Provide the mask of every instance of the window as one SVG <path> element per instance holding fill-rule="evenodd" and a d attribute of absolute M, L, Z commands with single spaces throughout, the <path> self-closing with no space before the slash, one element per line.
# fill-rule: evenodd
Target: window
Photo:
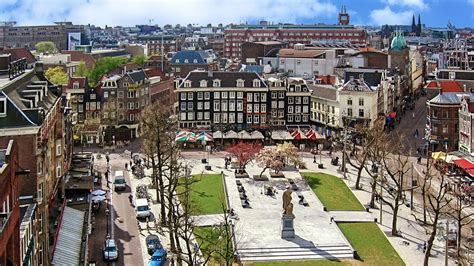
<path fill-rule="evenodd" d="M 247 115 L 247 124 L 252 124 L 252 115 Z"/>
<path fill-rule="evenodd" d="M 284 97 L 284 92 L 279 92 L 278 95 L 279 93 L 278 97 L 281 99 L 285 98 Z"/>
<path fill-rule="evenodd" d="M 204 98 L 205 100 L 209 100 L 210 98 L 210 92 L 204 92 Z"/>
<path fill-rule="evenodd" d="M 254 124 L 258 124 L 259 122 L 260 115 L 259 117 L 259 115 L 255 115 L 254 114 L 253 119 Z"/>
<path fill-rule="evenodd" d="M 272 109 L 276 109 L 278 105 L 278 101 L 272 101 L 271 103 L 271 107 Z"/>
<path fill-rule="evenodd" d="M 352 105 L 352 100 L 350 97 L 347 101 L 348 106 L 349 105 Z"/>
<path fill-rule="evenodd" d="M 194 120 L 194 112 L 188 112 L 187 114 L 188 120 Z"/>
<path fill-rule="evenodd" d="M 303 107 L 302 112 L 303 113 L 309 113 L 309 109 L 308 106 L 303 106 L 302 109 Z"/>
<path fill-rule="evenodd" d="M 186 59 L 185 58 L 184 63 L 189 63 L 188 59 Z"/>
<path fill-rule="evenodd" d="M 334 115 L 335 111 L 335 107 L 333 106 L 331 106 L 331 111 Z"/>
<path fill-rule="evenodd" d="M 203 112 L 198 112 L 197 115 L 197 120 L 203 120 Z"/>
<path fill-rule="evenodd" d="M 265 113 L 266 111 L 266 104 L 262 104 L 260 109 L 262 113 Z"/>
<path fill-rule="evenodd" d="M 197 98 L 198 100 L 202 100 L 203 98 L 203 92 L 197 92 Z"/>
<path fill-rule="evenodd" d="M 83 107 L 85 107 L 81 104 L 79 105 L 78 106 L 78 111 L 79 113 L 83 113 Z"/>
<path fill-rule="evenodd" d="M 352 114 L 352 110 L 353 109 L 349 108 L 346 110 L 348 111 L 347 114 L 349 117 L 352 117 L 353 113 Z"/>
<path fill-rule="evenodd" d="M 277 92 L 271 92 L 271 97 L 272 99 L 276 99 L 277 97 Z"/>
<path fill-rule="evenodd" d="M 288 104 L 293 104 L 294 102 L 294 98 L 292 97 L 288 97 Z"/>
<path fill-rule="evenodd" d="M 299 60 L 296 60 L 296 64 L 299 65 L 301 64 L 301 60 L 297 59 Z"/>
<path fill-rule="evenodd" d="M 186 93 L 181 93 L 180 96 L 181 96 L 180 99 L 182 100 L 186 100 Z"/>
<path fill-rule="evenodd" d="M 227 111 L 227 107 L 228 107 L 227 103 L 229 102 L 226 101 L 222 101 L 221 104 L 221 111 Z"/>
<path fill-rule="evenodd" d="M 293 115 L 288 115 L 287 119 L 289 123 L 290 122 L 293 122 Z"/>
<path fill-rule="evenodd" d="M 285 60 L 281 59 L 280 62 L 281 65 L 284 65 L 285 64 Z"/>
<path fill-rule="evenodd" d="M 260 108 L 259 104 L 254 104 L 253 108 L 255 113 L 259 113 L 260 112 Z"/>
<path fill-rule="evenodd" d="M 364 109 L 359 109 L 359 117 L 364 117 Z"/>
<path fill-rule="evenodd" d="M 43 201 L 43 184 L 42 182 L 38 184 L 37 191 L 37 199 L 38 203 L 42 203 Z M 40 227 L 40 231 L 42 231 L 42 227 Z"/>
<path fill-rule="evenodd" d="M 222 99 L 227 99 L 228 97 L 228 93 L 227 92 L 223 92 L 221 93 Z"/>
<path fill-rule="evenodd" d="M 188 92 L 188 100 L 193 100 L 193 92 Z"/>
<path fill-rule="evenodd" d="M 135 117 L 134 114 L 128 114 L 128 121 L 134 121 Z"/>
<path fill-rule="evenodd" d="M 303 97 L 303 104 L 308 104 L 309 102 L 309 97 Z"/>
<path fill-rule="evenodd" d="M 300 122 L 301 118 L 301 116 L 299 115 L 295 115 L 295 122 Z"/>
<path fill-rule="evenodd" d="M 289 114 L 293 113 L 293 106 L 288 106 L 288 113 L 291 113 Z"/>
<path fill-rule="evenodd" d="M 205 110 L 209 110 L 210 108 L 210 102 L 204 102 L 204 108 Z"/>
<path fill-rule="evenodd" d="M 284 108 L 285 104 L 285 102 L 283 101 L 279 101 L 278 104 L 278 108 Z"/>
<path fill-rule="evenodd" d="M 118 91 L 118 98 L 124 98 L 124 92 L 122 91 Z"/>
<path fill-rule="evenodd" d="M 177 59 L 176 58 L 175 63 L 180 63 L 180 61 L 181 60 Z"/>
<path fill-rule="evenodd" d="M 234 99 L 236 94 L 234 93 L 236 92 L 229 92 L 229 98 Z"/>
<path fill-rule="evenodd" d="M 252 93 L 247 93 L 247 100 L 248 102 L 252 102 L 253 101 L 252 97 Z"/>
<path fill-rule="evenodd" d="M 205 120 L 209 120 L 210 118 L 210 112 L 204 112 L 204 118 Z"/>
<path fill-rule="evenodd" d="M 262 115 L 261 114 L 260 119 L 261 124 L 265 124 L 266 122 L 266 115 Z"/>
<path fill-rule="evenodd" d="M 78 83 L 77 81 L 73 83 L 73 89 L 79 89 L 79 81 Z"/>
<path fill-rule="evenodd" d="M 243 123 L 243 113 L 238 113 L 237 116 L 237 123 Z"/>
<path fill-rule="evenodd" d="M 247 113 L 252 113 L 252 104 L 247 104 Z"/>
<path fill-rule="evenodd" d="M 189 110 L 193 110 L 193 102 L 188 102 L 187 105 L 187 109 Z"/>
<path fill-rule="evenodd" d="M 226 119 L 228 118 L 227 113 L 221 113 L 221 122 L 223 123 L 227 123 L 228 120 Z"/>
<path fill-rule="evenodd" d="M 442 132 L 443 134 L 447 134 L 448 132 L 448 125 L 446 124 L 444 124 L 442 128 Z"/>
<path fill-rule="evenodd" d="M 301 104 L 301 97 L 294 97 L 296 98 L 295 101 L 296 104 Z"/>
<path fill-rule="evenodd" d="M 135 109 L 139 109 L 139 102 L 135 102 Z"/>
<path fill-rule="evenodd" d="M 38 166 L 37 173 L 40 175 L 42 175 L 43 171 L 43 163 L 42 161 L 38 161 Z"/>
<path fill-rule="evenodd" d="M 235 113 L 229 113 L 228 122 L 231 123 L 235 123 Z"/>
<path fill-rule="evenodd" d="M 230 100 L 229 103 L 229 111 L 235 111 L 235 100 Z"/>
<path fill-rule="evenodd" d="M 62 150 L 61 140 L 57 140 L 56 143 L 56 156 L 61 156 Z"/>
<path fill-rule="evenodd" d="M 190 88 L 191 86 L 191 81 L 187 80 L 184 82 L 184 87 L 186 88 Z"/>
<path fill-rule="evenodd" d="M 186 102 L 181 102 L 180 106 L 180 110 L 186 110 L 186 105 L 187 107 Z"/>
<path fill-rule="evenodd" d="M 202 110 L 203 108 L 203 102 L 198 102 L 197 104 L 197 108 L 198 110 Z"/>
<path fill-rule="evenodd" d="M 243 97 L 243 92 L 237 92 L 237 97 L 238 99 L 242 99 Z"/>
<path fill-rule="evenodd" d="M 254 93 L 254 102 L 259 102 L 260 100 L 260 94 L 258 93 Z"/>
<path fill-rule="evenodd" d="M 214 99 L 219 99 L 220 97 L 220 92 L 214 92 Z"/>
<path fill-rule="evenodd" d="M 207 81 L 205 80 L 201 80 L 200 83 L 200 87 L 207 87 Z"/>
<path fill-rule="evenodd" d="M 214 104 L 214 111 L 220 111 L 220 102 L 219 101 L 215 101 Z"/>
<path fill-rule="evenodd" d="M 61 163 L 59 160 L 56 165 L 56 177 L 61 177 L 62 175 L 62 168 Z"/>
<path fill-rule="evenodd" d="M 253 87 L 260 87 L 260 81 L 258 80 L 253 80 Z"/>
<path fill-rule="evenodd" d="M 214 122 L 215 123 L 220 123 L 220 113 L 214 113 L 214 120 L 213 118 Z"/>
<path fill-rule="evenodd" d="M 134 105 L 133 102 L 129 102 L 128 105 L 128 110 L 133 110 L 134 109 Z"/>
<path fill-rule="evenodd" d="M 301 113 L 301 106 L 295 106 L 295 113 L 297 114 Z"/>
<path fill-rule="evenodd" d="M 243 100 L 237 100 L 237 111 L 243 111 Z"/>
<path fill-rule="evenodd" d="M 7 105 L 6 98 L 2 98 L 4 97 L 0 98 L 0 116 L 2 117 L 6 116 L 7 111 L 6 108 Z"/>
<path fill-rule="evenodd" d="M 174 70 L 175 72 L 179 73 L 180 71 L 180 67 L 175 67 Z"/>
<path fill-rule="evenodd" d="M 266 97 L 266 93 L 261 93 L 261 102 L 266 102 L 267 101 Z"/>
<path fill-rule="evenodd" d="M 214 80 L 213 83 L 213 87 L 220 87 L 221 86 L 220 83 L 221 85 L 220 81 L 221 80 Z"/>
<path fill-rule="evenodd" d="M 359 106 L 364 106 L 364 98 L 359 98 Z"/>
<path fill-rule="evenodd" d="M 239 79 L 238 81 L 237 79 L 236 87 L 244 87 L 244 80 Z"/>

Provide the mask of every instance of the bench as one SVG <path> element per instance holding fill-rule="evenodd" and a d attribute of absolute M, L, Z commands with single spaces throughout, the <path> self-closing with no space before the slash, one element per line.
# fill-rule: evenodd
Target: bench
<path fill-rule="evenodd" d="M 247 200 L 248 198 L 245 192 L 240 192 L 239 195 L 240 199 L 243 200 Z"/>
<path fill-rule="evenodd" d="M 238 186 L 238 191 L 244 193 L 245 193 L 245 190 L 243 186 Z"/>
<path fill-rule="evenodd" d="M 241 200 L 242 207 L 245 208 L 250 208 L 250 204 L 249 204 L 248 200 Z"/>
<path fill-rule="evenodd" d="M 240 180 L 236 180 L 237 187 L 238 186 L 242 186 L 242 184 Z"/>

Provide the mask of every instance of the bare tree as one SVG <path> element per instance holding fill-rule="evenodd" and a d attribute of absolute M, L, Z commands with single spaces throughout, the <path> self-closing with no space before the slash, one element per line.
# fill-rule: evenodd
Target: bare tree
<path fill-rule="evenodd" d="M 166 225 L 167 223 L 166 216 L 165 191 L 164 175 L 170 168 L 170 163 L 171 157 L 175 155 L 173 152 L 179 153 L 179 151 L 172 147 L 174 145 L 174 135 L 177 130 L 177 122 L 172 113 L 172 108 L 155 103 L 148 106 L 143 110 L 140 123 L 142 131 L 143 142 L 142 147 L 143 152 L 147 155 L 150 160 L 152 169 L 152 179 L 156 189 L 157 196 L 157 201 L 160 202 L 161 224 Z"/>
<path fill-rule="evenodd" d="M 429 259 L 435 238 L 437 234 L 439 220 L 442 215 L 446 213 L 446 208 L 449 204 L 451 200 L 447 196 L 447 182 L 445 174 L 441 172 L 440 182 L 438 190 L 432 189 L 427 195 L 429 206 L 429 210 L 428 210 L 431 215 L 431 222 L 429 225 L 430 229 L 428 241 L 424 259 L 424 266 L 428 266 L 429 262 Z"/>
<path fill-rule="evenodd" d="M 465 193 L 471 191 L 468 191 L 469 186 L 463 186 L 459 185 L 456 187 L 449 190 L 452 191 L 453 199 L 451 202 L 449 215 L 456 221 L 457 225 L 457 248 L 456 246 L 457 254 L 458 259 L 461 254 L 462 233 L 462 229 L 471 224 L 472 224 L 474 213 L 468 211 L 471 206 L 472 206 L 469 197 L 471 196 Z"/>

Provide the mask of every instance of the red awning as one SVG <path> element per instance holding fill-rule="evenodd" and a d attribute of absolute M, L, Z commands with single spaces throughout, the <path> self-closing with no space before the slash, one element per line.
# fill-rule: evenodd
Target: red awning
<path fill-rule="evenodd" d="M 456 165 L 461 168 L 465 170 L 472 169 L 474 169 L 474 164 L 465 159 L 458 159 L 453 161 L 455 165 Z"/>

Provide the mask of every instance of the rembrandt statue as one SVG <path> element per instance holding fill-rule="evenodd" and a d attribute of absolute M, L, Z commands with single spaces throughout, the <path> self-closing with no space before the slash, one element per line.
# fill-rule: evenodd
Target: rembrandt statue
<path fill-rule="evenodd" d="M 283 206 L 282 204 L 283 210 L 283 214 L 286 215 L 293 215 L 293 205 L 291 202 L 292 198 L 291 195 L 292 191 L 290 187 L 287 187 L 287 188 L 283 194 L 282 196 L 283 202 Z"/>

